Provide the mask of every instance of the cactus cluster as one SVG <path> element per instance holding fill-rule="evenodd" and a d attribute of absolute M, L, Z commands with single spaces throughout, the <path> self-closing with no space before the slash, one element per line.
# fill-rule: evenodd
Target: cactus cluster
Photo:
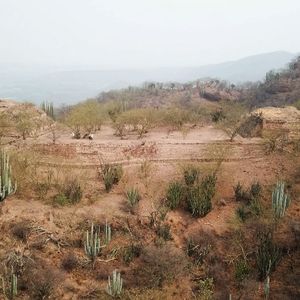
<path fill-rule="evenodd" d="M 45 101 L 41 104 L 41 108 L 47 115 L 47 116 L 51 117 L 54 121 L 55 118 L 54 113 L 54 108 L 53 103 L 45 102 Z"/>
<path fill-rule="evenodd" d="M 130 207 L 134 207 L 139 201 L 140 200 L 140 196 L 139 191 L 135 188 L 130 188 L 130 189 L 126 191 L 126 195 L 128 202 L 130 206 Z"/>
<path fill-rule="evenodd" d="M 94 225 L 92 222 L 91 229 L 91 230 L 86 232 L 86 240 L 84 246 L 85 252 L 88 257 L 89 257 L 93 262 L 100 253 L 101 249 L 101 247 L 99 233 L 94 227 Z"/>
<path fill-rule="evenodd" d="M 272 194 L 272 207 L 275 219 L 276 218 L 277 219 L 282 218 L 285 214 L 286 211 L 289 206 L 291 201 L 289 196 L 285 193 L 285 186 L 284 182 L 278 182 Z"/>
<path fill-rule="evenodd" d="M 100 253 L 102 248 L 108 245 L 111 240 L 111 227 L 106 220 L 104 232 L 105 236 L 104 237 L 104 241 L 103 245 L 101 245 L 100 234 L 100 228 L 96 229 L 93 223 L 92 222 L 91 229 L 86 232 L 86 239 L 84 245 L 84 249 L 87 256 L 94 262 L 96 258 Z"/>
<path fill-rule="evenodd" d="M 5 198 L 14 193 L 15 193 L 17 187 L 16 183 L 13 183 L 11 168 L 8 155 L 3 149 L 0 153 L 0 202 L 4 200 Z"/>
<path fill-rule="evenodd" d="M 117 270 L 114 270 L 112 274 L 112 277 L 108 276 L 107 292 L 110 296 L 115 297 L 119 297 L 122 292 L 123 282 L 123 278 L 122 280 L 120 272 L 117 272 Z"/>

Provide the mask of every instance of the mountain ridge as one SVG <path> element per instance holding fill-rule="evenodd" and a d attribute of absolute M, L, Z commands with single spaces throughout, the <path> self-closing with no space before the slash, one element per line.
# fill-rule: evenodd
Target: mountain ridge
<path fill-rule="evenodd" d="M 283 51 L 276 51 L 268 53 L 259 54 L 218 64 L 211 64 L 198 67 L 180 67 L 132 70 L 63 70 L 47 72 L 39 69 L 35 74 L 34 70 L 26 71 L 23 67 L 19 73 L 15 65 L 12 72 L 0 71 L 0 98 L 9 98 L 21 101 L 27 100 L 39 103 L 45 100 L 52 101 L 56 104 L 67 103 L 74 103 L 97 95 L 101 92 L 116 89 L 124 88 L 131 85 L 139 85 L 146 81 L 155 81 L 168 82 L 172 81 L 181 82 L 186 82 L 203 78 L 216 78 L 236 83 L 248 81 L 255 81 L 262 80 L 267 72 L 273 69 L 282 69 L 296 54 Z"/>

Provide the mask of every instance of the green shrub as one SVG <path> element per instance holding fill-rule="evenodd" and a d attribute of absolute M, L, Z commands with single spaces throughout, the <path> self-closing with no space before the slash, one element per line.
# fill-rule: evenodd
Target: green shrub
<path fill-rule="evenodd" d="M 211 200 L 214 196 L 216 191 L 216 184 L 217 178 L 215 174 L 211 174 L 213 175 L 209 175 L 204 178 L 201 183 L 201 188 L 203 192 L 205 197 L 211 201 Z"/>
<path fill-rule="evenodd" d="M 209 213 L 212 207 L 212 205 L 211 201 L 215 194 L 216 176 L 214 175 L 207 175 L 202 181 L 200 185 L 193 187 L 190 188 L 188 192 L 188 208 L 192 215 L 196 217 L 203 217 L 208 213 Z"/>
<path fill-rule="evenodd" d="M 269 274 L 271 272 L 275 270 L 278 263 L 281 258 L 281 252 L 277 245 L 273 243 L 273 237 L 272 232 L 264 232 L 266 233 L 261 233 L 259 236 L 259 243 L 258 247 L 256 251 L 256 263 L 258 271 L 259 278 L 260 280 L 264 280 Z"/>
<path fill-rule="evenodd" d="M 238 218 L 241 222 L 245 222 L 246 220 L 249 216 L 249 211 L 243 206 L 239 207 L 236 210 L 236 214 Z"/>
<path fill-rule="evenodd" d="M 69 203 L 74 204 L 80 201 L 82 197 L 82 191 L 80 183 L 75 179 L 73 179 L 68 181 L 67 181 L 63 189 L 63 192 L 66 197 L 69 201 Z"/>
<path fill-rule="evenodd" d="M 255 197 L 251 198 L 249 206 L 250 210 L 253 215 L 258 216 L 261 214 L 262 209 L 260 201 L 260 198 L 253 198 Z"/>
<path fill-rule="evenodd" d="M 250 271 L 250 269 L 246 261 L 242 259 L 241 259 L 237 261 L 236 260 L 235 267 L 235 279 L 239 282 L 243 281 L 248 275 Z"/>
<path fill-rule="evenodd" d="M 166 241 L 171 240 L 172 238 L 172 236 L 170 230 L 170 225 L 168 224 L 160 224 L 160 227 L 159 225 L 156 231 L 157 235 L 162 238 Z"/>
<path fill-rule="evenodd" d="M 120 165 L 110 165 L 106 164 L 102 169 L 102 175 L 104 182 L 105 186 L 105 190 L 108 192 L 112 189 L 113 185 L 114 185 L 118 184 L 122 176 L 123 172 L 122 166 Z"/>
<path fill-rule="evenodd" d="M 241 202 L 247 200 L 248 200 L 248 195 L 246 189 L 245 191 L 241 183 L 239 181 L 238 183 L 235 187 L 234 185 L 234 192 L 236 201 Z"/>
<path fill-rule="evenodd" d="M 199 170 L 197 168 L 190 166 L 191 167 L 187 167 L 184 171 L 184 179 L 187 186 L 191 186 L 192 185 L 198 180 L 199 174 Z"/>
<path fill-rule="evenodd" d="M 197 186 L 189 190 L 188 197 L 188 207 L 193 216 L 198 217 L 203 217 L 210 211 L 212 207 L 211 203 L 211 199 L 206 197 L 205 196 L 200 186 Z"/>
<path fill-rule="evenodd" d="M 60 191 L 54 198 L 54 202 L 62 206 L 70 204 L 74 204 L 79 202 L 81 200 L 82 196 L 82 191 L 80 183 L 75 179 L 70 179 L 72 180 L 67 180 L 64 185 L 60 187 Z"/>
<path fill-rule="evenodd" d="M 211 113 L 211 118 L 212 122 L 215 122 L 216 123 L 225 119 L 226 117 L 222 109 L 218 109 L 220 110 L 217 110 Z"/>
<path fill-rule="evenodd" d="M 133 244 L 133 243 L 123 249 L 122 257 L 124 262 L 128 264 L 129 263 L 136 257 L 139 257 L 141 253 L 142 248 L 140 244 Z"/>
<path fill-rule="evenodd" d="M 66 194 L 60 193 L 58 194 L 54 197 L 54 202 L 59 205 L 61 206 L 65 206 L 65 205 L 69 204 L 69 199 L 64 195 Z"/>
<path fill-rule="evenodd" d="M 167 192 L 166 201 L 166 206 L 171 209 L 176 209 L 180 204 L 183 201 L 185 193 L 184 186 L 179 182 L 171 182 L 169 185 Z"/>
<path fill-rule="evenodd" d="M 252 198 L 259 199 L 261 196 L 262 192 L 262 188 L 261 184 L 258 181 L 253 183 L 252 184 L 249 192 L 250 198 L 254 199 Z"/>
<path fill-rule="evenodd" d="M 262 188 L 259 182 L 256 182 L 252 183 L 249 189 L 244 189 L 244 188 L 240 182 L 238 182 L 238 183 L 234 188 L 234 192 L 236 201 L 240 202 L 244 202 L 246 204 L 251 204 L 251 201 L 255 200 L 259 201 L 261 197 L 262 193 Z"/>
<path fill-rule="evenodd" d="M 213 278 L 207 278 L 203 280 L 201 280 L 199 281 L 198 294 L 199 292 L 200 299 L 207 300 L 212 300 L 213 298 L 213 293 L 214 287 Z"/>
<path fill-rule="evenodd" d="M 132 189 L 129 189 L 126 193 L 127 200 L 130 206 L 132 207 L 136 205 L 139 201 L 140 200 L 140 196 L 138 190 L 134 188 L 130 188 Z"/>

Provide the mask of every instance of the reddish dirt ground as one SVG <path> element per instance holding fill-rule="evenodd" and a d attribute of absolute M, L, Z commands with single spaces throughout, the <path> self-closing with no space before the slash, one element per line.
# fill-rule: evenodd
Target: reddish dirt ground
<path fill-rule="evenodd" d="M 123 140 L 113 135 L 113 130 L 109 127 L 103 127 L 92 141 L 71 139 L 69 134 L 62 133 L 56 145 L 52 145 L 47 135 L 15 144 L 13 147 L 22 151 L 33 149 L 40 154 L 40 169 L 53 168 L 59 165 L 67 172 L 79 172 L 86 182 L 84 198 L 80 203 L 73 206 L 62 207 L 54 207 L 47 202 L 34 199 L 29 196 L 25 199 L 17 195 L 12 196 L 3 203 L 0 224 L 0 228 L 6 228 L 21 220 L 25 220 L 44 228 L 57 238 L 74 237 L 81 238 L 81 234 L 76 231 L 78 224 L 84 220 L 95 220 L 102 221 L 106 219 L 113 223 L 130 218 L 135 219 L 142 224 L 147 223 L 148 218 L 156 203 L 164 197 L 168 182 L 181 176 L 182 166 L 186 163 L 196 164 L 204 175 L 215 168 L 219 160 L 223 161 L 218 171 L 217 192 L 213 202 L 213 209 L 206 217 L 199 219 L 192 218 L 188 213 L 180 210 L 167 213 L 167 221 L 171 226 L 171 231 L 175 245 L 182 249 L 187 237 L 193 233 L 201 231 L 208 232 L 216 237 L 220 237 L 230 231 L 234 219 L 237 205 L 233 198 L 233 186 L 239 181 L 247 185 L 258 180 L 266 187 L 265 195 L 270 195 L 270 188 L 278 179 L 291 177 L 295 168 L 300 163 L 298 158 L 279 154 L 265 155 L 261 139 L 248 139 L 238 138 L 233 142 L 229 142 L 225 133 L 210 127 L 206 127 L 191 129 L 185 136 L 180 132 L 167 133 L 164 129 L 154 130 L 142 139 L 138 139 L 134 136 L 130 136 Z M 97 174 L 98 168 L 101 161 L 108 163 L 121 163 L 124 167 L 124 175 L 122 181 L 109 193 L 103 192 L 103 184 Z M 88 286 L 88 281 L 97 282 L 76 273 L 71 275 L 66 273 L 66 286 L 61 292 L 60 299 L 78 299 L 76 295 Z M 129 186 L 138 186 L 142 197 L 135 216 L 128 214 L 124 193 Z M 44 248 L 40 255 L 44 257 L 48 263 L 58 266 L 63 251 L 54 243 Z M 24 245 L 9 238 L 9 231 L 2 237 L 0 255 L 9 247 L 24 248 Z M 142 173 L 140 165 L 146 162 L 150 165 L 147 174 Z M 299 193 L 293 200 L 293 204 L 299 213 Z M 173 297 L 172 299 L 189 299 L 182 295 Z M 82 248 L 75 250 L 83 256 Z"/>

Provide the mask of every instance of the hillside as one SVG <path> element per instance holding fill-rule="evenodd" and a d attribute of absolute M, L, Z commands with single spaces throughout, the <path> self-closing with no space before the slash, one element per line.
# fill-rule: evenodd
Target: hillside
<path fill-rule="evenodd" d="M 288 104 L 292 104 L 300 99 L 300 56 L 290 62 L 288 68 L 279 72 L 271 71 L 266 74 L 266 78 L 264 82 L 256 84 L 251 85 L 243 90 L 243 94 L 242 98 L 246 100 L 252 107 L 259 106 L 259 107 L 266 106 L 283 106 Z"/>

